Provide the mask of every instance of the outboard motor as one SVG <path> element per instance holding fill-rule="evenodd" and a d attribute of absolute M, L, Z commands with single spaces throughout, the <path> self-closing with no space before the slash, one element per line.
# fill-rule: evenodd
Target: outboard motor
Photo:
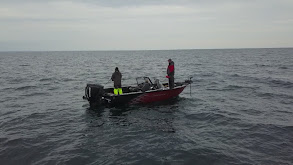
<path fill-rule="evenodd" d="M 102 104 L 102 97 L 104 93 L 104 87 L 102 85 L 96 84 L 87 84 L 86 88 L 85 89 L 85 94 L 84 99 L 87 99 L 89 101 L 90 105 L 91 106 L 95 105 L 99 105 Z"/>

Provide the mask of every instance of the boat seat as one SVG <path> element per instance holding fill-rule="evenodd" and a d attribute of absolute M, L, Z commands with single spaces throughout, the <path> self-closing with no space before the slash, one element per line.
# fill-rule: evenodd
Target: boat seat
<path fill-rule="evenodd" d="M 157 78 L 154 83 L 154 89 L 159 89 L 163 88 L 163 86 L 159 81 Z"/>
<path fill-rule="evenodd" d="M 144 83 L 142 88 L 141 89 L 142 92 L 144 92 L 151 89 L 151 85 L 148 83 Z"/>

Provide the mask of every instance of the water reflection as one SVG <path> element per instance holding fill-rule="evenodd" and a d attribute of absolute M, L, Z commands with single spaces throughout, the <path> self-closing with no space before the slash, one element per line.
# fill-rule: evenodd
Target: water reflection
<path fill-rule="evenodd" d="M 89 127 L 111 127 L 111 129 L 115 129 L 121 126 L 126 126 L 130 129 L 138 130 L 151 131 L 167 132 L 172 133 L 176 132 L 176 127 L 174 127 L 174 121 L 176 118 L 176 114 L 179 110 L 181 105 L 184 104 L 184 98 L 177 97 L 166 101 L 149 104 L 139 105 L 124 106 L 112 107 L 93 107 L 87 109 L 88 123 Z"/>
<path fill-rule="evenodd" d="M 95 107 L 87 107 L 86 110 L 87 114 L 91 115 L 89 116 L 97 117 L 101 117 L 104 112 L 105 112 L 105 108 L 107 107 L 103 106 L 97 106 Z"/>

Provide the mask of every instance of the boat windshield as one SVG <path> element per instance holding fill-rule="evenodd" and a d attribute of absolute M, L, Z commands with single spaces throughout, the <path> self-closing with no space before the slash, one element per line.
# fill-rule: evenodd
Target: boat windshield
<path fill-rule="evenodd" d="M 153 85 L 153 84 L 149 77 L 140 77 L 136 78 L 136 79 L 138 87 L 139 85 L 147 82 L 148 83 L 152 85 Z"/>

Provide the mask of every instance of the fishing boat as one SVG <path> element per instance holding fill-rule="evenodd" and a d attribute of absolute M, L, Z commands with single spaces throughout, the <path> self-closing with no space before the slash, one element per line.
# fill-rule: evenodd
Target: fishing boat
<path fill-rule="evenodd" d="M 149 77 L 137 77 L 136 80 L 137 84 L 133 86 L 122 87 L 123 94 L 117 95 L 113 93 L 114 88 L 106 88 L 99 84 L 88 84 L 85 88 L 85 96 L 82 97 L 89 102 L 90 106 L 111 105 L 115 106 L 119 105 L 144 104 L 161 101 L 167 100 L 178 96 L 185 88 L 187 86 L 192 83 L 191 77 L 183 82 L 174 82 L 174 88 L 170 89 L 167 83 L 161 84 L 157 78 L 153 83 Z"/>

